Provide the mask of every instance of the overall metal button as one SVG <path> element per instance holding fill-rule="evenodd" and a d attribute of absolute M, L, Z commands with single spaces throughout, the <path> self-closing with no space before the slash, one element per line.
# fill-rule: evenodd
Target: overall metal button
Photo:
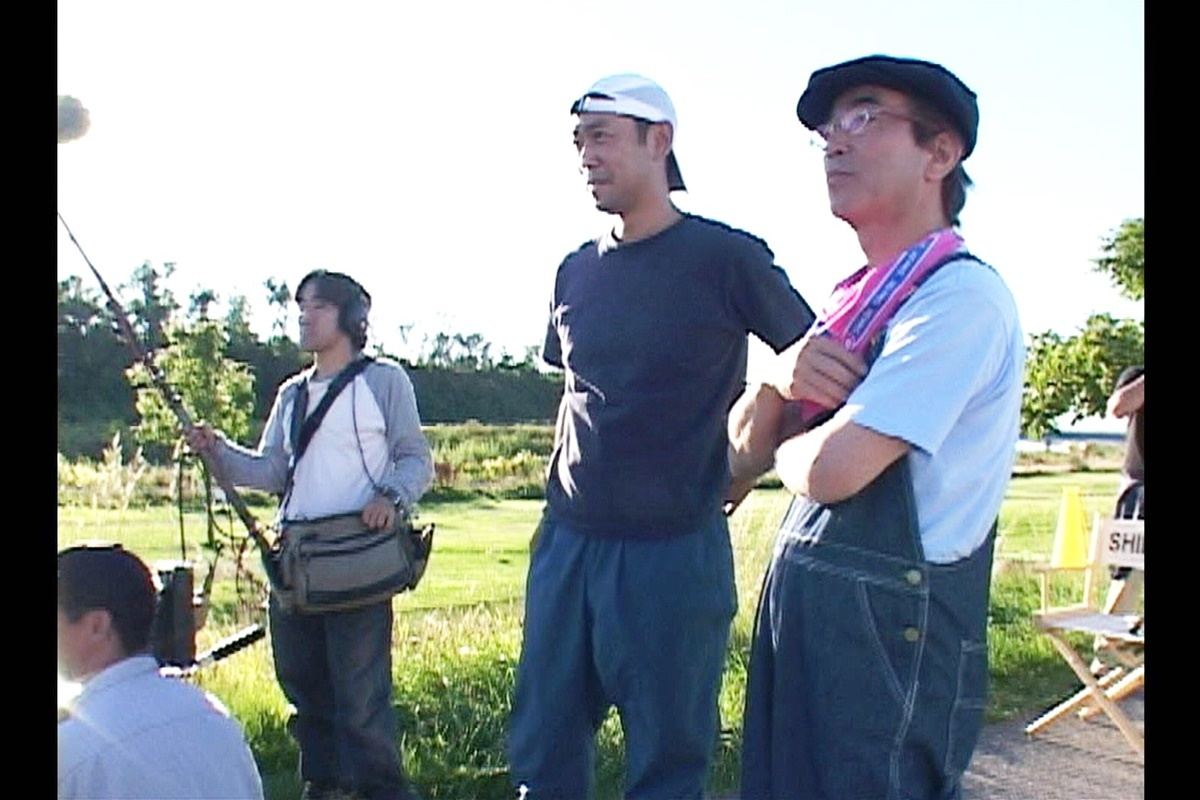
<path fill-rule="evenodd" d="M 908 627 L 904 629 L 903 635 L 906 641 L 912 643 L 916 643 L 920 638 L 920 631 L 914 627 Z"/>
<path fill-rule="evenodd" d="M 915 586 L 920 585 L 922 578 L 921 572 L 916 569 L 911 569 L 905 573 L 905 579 L 910 585 Z"/>

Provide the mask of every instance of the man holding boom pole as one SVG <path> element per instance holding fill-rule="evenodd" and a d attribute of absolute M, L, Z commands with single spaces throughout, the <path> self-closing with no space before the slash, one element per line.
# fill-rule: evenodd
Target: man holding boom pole
<path fill-rule="evenodd" d="M 288 379 L 280 388 L 257 450 L 250 450 L 229 442 L 206 425 L 197 425 L 187 433 L 190 447 L 215 459 L 216 467 L 238 485 L 250 486 L 282 495 L 279 514 L 285 537 L 290 523 L 350 513 L 361 515 L 361 523 L 372 530 L 390 529 L 399 514 L 408 513 L 433 480 L 432 458 L 420 424 L 414 391 L 404 369 L 392 361 L 365 358 L 361 352 L 366 342 L 370 297 L 356 281 L 341 273 L 315 271 L 301 280 L 296 297 L 300 310 L 300 348 L 314 354 L 314 367 Z M 270 607 L 270 630 L 278 678 L 296 713 L 289 726 L 298 742 L 305 799 L 359 797 L 371 800 L 399 800 L 416 796 L 403 772 L 397 751 L 391 675 L 392 605 L 390 598 L 359 608 L 308 614 L 285 608 L 273 590 Z M 290 434 L 315 417 L 320 421 L 308 439 Z M 308 443 L 298 458 L 297 439 Z"/>

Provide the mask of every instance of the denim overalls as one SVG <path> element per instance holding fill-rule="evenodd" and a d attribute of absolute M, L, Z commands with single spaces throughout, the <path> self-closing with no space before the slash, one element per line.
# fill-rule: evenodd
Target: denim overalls
<path fill-rule="evenodd" d="M 986 621 L 995 526 L 973 555 L 947 565 L 926 562 L 921 544 L 907 456 L 900 458 L 855 497 L 827 507 L 803 497 L 794 498 L 780 528 L 757 610 L 747 690 L 741 800 L 899 800 L 960 798 L 960 780 L 976 744 L 983 720 L 987 683 Z"/>

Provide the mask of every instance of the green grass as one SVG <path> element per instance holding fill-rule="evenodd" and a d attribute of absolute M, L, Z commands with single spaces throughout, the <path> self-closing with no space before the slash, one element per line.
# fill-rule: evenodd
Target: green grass
<path fill-rule="evenodd" d="M 97 509 L 73 506 L 59 506 L 58 511 L 58 547 L 89 539 L 109 540 L 118 542 L 147 561 L 163 559 L 177 559 L 181 558 L 178 514 L 174 507 L 158 506 L 146 508 L 132 508 L 125 510 Z M 200 558 L 198 538 L 203 529 L 203 514 L 189 511 L 185 516 L 185 534 L 188 545 L 188 558 Z M 260 519 L 269 519 L 269 510 L 258 515 Z"/>
<path fill-rule="evenodd" d="M 422 503 L 419 522 L 435 522 L 434 555 L 419 591 L 401 596 L 397 601 L 397 610 L 410 611 L 508 601 L 522 597 L 529 556 L 528 544 L 542 506 L 541 500 L 496 500 L 484 497 L 471 497 L 463 501 Z M 149 562 L 181 559 L 178 511 L 171 507 L 159 506 L 120 511 L 61 506 L 58 510 L 58 547 L 89 539 L 117 541 Z M 207 572 L 208 551 L 199 544 L 205 537 L 205 516 L 197 511 L 184 513 L 186 558 L 198 562 L 197 581 Z M 234 571 L 231 557 L 223 556 L 218 561 L 216 608 L 223 608 L 222 579 L 231 579 Z M 270 508 L 251 508 L 264 524 L 272 518 Z M 246 560 L 257 576 L 263 575 L 256 554 Z"/>
<path fill-rule="evenodd" d="M 529 541 L 542 506 L 541 500 L 495 500 L 477 497 L 461 501 L 422 503 L 420 520 L 437 524 L 434 554 L 419 590 L 397 597 L 393 673 L 405 764 L 428 798 L 508 797 L 503 738 L 520 640 L 521 605 Z M 993 581 L 990 625 L 991 687 L 989 720 L 1030 717 L 1061 699 L 1076 686 L 1073 675 L 1029 620 L 1039 601 L 1036 579 L 1027 570 L 999 571 Z M 737 786 L 742 713 L 751 624 L 775 529 L 789 501 L 785 490 L 761 487 L 751 494 L 729 521 L 737 568 L 739 610 L 734 622 L 720 702 L 722 733 L 710 783 L 712 793 L 729 795 Z M 296 797 L 296 749 L 286 733 L 287 705 L 274 679 L 268 644 L 263 642 L 205 669 L 197 680 L 224 701 L 246 728 L 271 799 Z M 1119 480 L 1115 471 L 1021 476 L 1012 481 L 1002 512 L 997 560 L 1048 557 L 1063 487 L 1079 485 L 1087 512 L 1110 512 Z M 148 560 L 179 558 L 176 510 L 168 507 L 121 511 L 59 508 L 59 547 L 86 538 L 116 539 Z M 622 739 L 616 715 L 610 715 L 598 735 L 598 799 L 619 798 L 623 770 Z M 200 651 L 245 623 L 219 614 L 197 636 Z M 194 543 L 203 534 L 203 517 L 194 513 L 185 519 L 194 558 L 204 554 Z M 1074 587 L 1068 581 L 1054 586 L 1060 598 Z"/>
<path fill-rule="evenodd" d="M 435 522 L 434 552 L 427 574 L 418 591 L 397 601 L 407 609 L 428 609 L 510 601 L 522 599 L 529 558 L 529 543 L 543 504 L 541 500 L 500 500 L 474 498 L 466 501 L 446 503 L 426 503 L 421 506 L 420 520 Z"/>
<path fill-rule="evenodd" d="M 1115 472 L 1073 472 L 1033 475 L 1014 478 L 1007 491 L 1000 517 L 1000 555 L 1015 558 L 1049 554 L 1060 508 L 1063 490 L 1069 486 L 1078 487 L 1089 521 L 1092 514 L 1110 515 L 1114 507 L 1119 478 Z"/>

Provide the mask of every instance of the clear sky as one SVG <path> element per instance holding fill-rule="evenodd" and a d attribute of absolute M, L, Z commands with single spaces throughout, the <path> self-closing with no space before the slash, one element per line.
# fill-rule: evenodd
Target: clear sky
<path fill-rule="evenodd" d="M 91 114 L 84 137 L 58 146 L 58 208 L 109 284 L 122 283 L 141 262 L 177 262 L 173 288 L 182 302 L 198 286 L 250 298 L 258 331 L 271 327 L 263 282 L 270 277 L 294 284 L 307 270 L 320 267 L 352 273 L 374 295 L 373 334 L 399 355 L 415 355 L 424 334 L 476 332 L 517 356 L 542 339 L 553 276 L 562 256 L 606 227 L 577 169 L 569 106 L 597 77 L 637 71 L 658 81 L 672 95 L 679 117 L 675 148 L 689 191 L 673 195 L 681 209 L 724 220 L 766 239 L 800 293 L 819 306 L 834 282 L 863 263 L 852 230 L 829 214 L 819 154 L 795 116 L 795 103 L 813 69 L 875 52 L 941 61 L 978 93 L 981 116 L 977 149 L 965 165 L 975 181 L 962 216 L 962 231 L 974 252 L 995 265 L 1014 291 L 1026 331 L 1075 332 L 1094 311 L 1141 319 L 1141 304 L 1122 300 L 1106 278 L 1090 269 L 1103 237 L 1126 219 L 1144 215 L 1144 6 L 1132 0 L 940 0 L 817 2 L 802 0 L 608 0 L 602 3 L 532 0 L 439 2 L 211 0 L 207 3 L 58 0 L 58 93 L 78 97 Z M 91 274 L 59 227 L 58 276 Z M 414 325 L 405 345 L 398 326 Z"/>

